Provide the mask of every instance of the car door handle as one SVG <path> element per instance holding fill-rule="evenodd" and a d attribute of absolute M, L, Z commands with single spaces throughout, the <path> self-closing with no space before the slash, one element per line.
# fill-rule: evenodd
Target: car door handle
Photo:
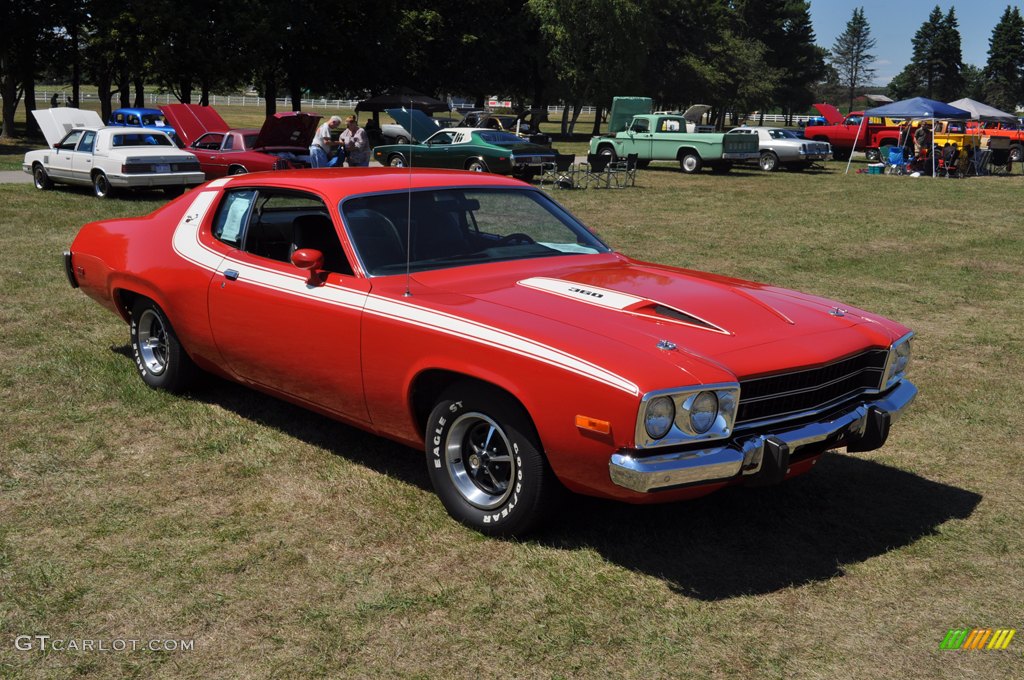
<path fill-rule="evenodd" d="M 228 269 L 223 272 L 224 277 L 231 281 L 237 280 L 239 276 L 238 270 Z"/>

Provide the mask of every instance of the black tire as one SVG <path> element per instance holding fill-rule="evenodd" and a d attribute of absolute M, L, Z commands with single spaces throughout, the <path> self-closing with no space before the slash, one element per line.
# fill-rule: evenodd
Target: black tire
<path fill-rule="evenodd" d="M 179 185 L 177 186 L 172 186 L 164 187 L 163 191 L 167 196 L 172 197 L 176 197 L 181 196 L 184 192 L 184 186 Z"/>
<path fill-rule="evenodd" d="M 870 148 L 865 150 L 865 157 L 868 162 L 873 163 L 881 161 L 881 154 L 879 149 L 875 148 Z"/>
<path fill-rule="evenodd" d="M 481 159 L 472 159 L 466 162 L 465 169 L 474 172 L 489 172 L 486 163 Z"/>
<path fill-rule="evenodd" d="M 427 468 L 434 489 L 445 508 L 454 519 L 484 534 L 498 536 L 523 536 L 551 513 L 560 493 L 561 487 L 542 454 L 529 417 L 516 401 L 499 391 L 470 383 L 460 383 L 447 390 L 432 411 L 426 424 L 425 443 Z"/>
<path fill-rule="evenodd" d="M 196 367 L 182 346 L 165 314 L 155 303 L 150 300 L 143 298 L 136 303 L 131 312 L 130 333 L 131 346 L 137 370 L 145 383 L 151 387 L 174 393 L 179 393 L 185 390 L 193 380 L 197 371 Z"/>
<path fill-rule="evenodd" d="M 699 173 L 703 165 L 702 159 L 698 153 L 694 151 L 685 151 L 680 153 L 679 160 L 681 171 L 686 174 L 692 174 Z"/>
<path fill-rule="evenodd" d="M 613 163 L 617 161 L 617 155 L 613 147 L 607 145 L 603 145 L 598 150 L 598 155 L 603 156 L 609 157 L 609 162 Z"/>
<path fill-rule="evenodd" d="M 231 176 L 245 174 L 249 173 L 245 167 L 236 165 L 229 168 L 228 175 Z"/>
<path fill-rule="evenodd" d="M 32 172 L 34 187 L 39 190 L 50 190 L 53 186 L 53 182 L 49 177 L 42 165 L 37 162 L 33 167 Z"/>
<path fill-rule="evenodd" d="M 399 144 L 409 144 L 409 140 L 407 137 L 403 136 L 399 136 L 395 139 L 394 143 Z"/>
<path fill-rule="evenodd" d="M 1018 163 L 1024 160 L 1024 148 L 1020 145 L 1012 145 L 1010 148 L 1010 152 L 1009 157 L 1011 162 Z"/>
<path fill-rule="evenodd" d="M 388 165 L 391 167 L 405 167 L 406 164 L 403 156 L 399 154 L 392 154 L 388 159 Z"/>
<path fill-rule="evenodd" d="M 112 195 L 113 190 L 106 176 L 103 172 L 95 172 L 92 177 L 93 181 L 93 187 L 94 195 L 98 198 L 108 198 Z"/>
<path fill-rule="evenodd" d="M 766 151 L 761 153 L 759 160 L 759 166 L 763 172 L 774 172 L 779 166 L 779 160 L 777 155 L 771 151 Z"/>

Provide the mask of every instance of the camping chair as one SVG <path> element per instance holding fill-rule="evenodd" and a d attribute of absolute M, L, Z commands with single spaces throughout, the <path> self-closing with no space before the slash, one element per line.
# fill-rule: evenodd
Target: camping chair
<path fill-rule="evenodd" d="M 905 149 L 901 146 L 890 146 L 887 154 L 883 156 L 883 160 L 886 164 L 885 173 L 893 175 L 903 175 L 906 171 L 906 160 L 904 155 Z"/>
<path fill-rule="evenodd" d="M 989 174 L 1005 174 L 1009 172 L 1011 168 L 1010 138 L 1006 137 L 991 137 L 989 145 L 989 154 L 987 170 Z"/>
<path fill-rule="evenodd" d="M 960 161 L 960 150 L 955 142 L 945 149 L 941 160 L 942 166 L 941 176 L 949 178 L 957 178 L 962 177 Z"/>
<path fill-rule="evenodd" d="M 609 164 L 608 169 L 610 176 L 610 183 L 614 182 L 614 188 L 624 188 L 630 186 L 635 186 L 636 173 L 638 166 L 638 153 L 629 153 L 625 159 L 621 159 Z"/>
<path fill-rule="evenodd" d="M 973 176 L 980 176 L 985 174 L 987 166 L 989 153 L 988 149 L 975 148 L 968 151 L 966 160 L 967 164 L 966 168 L 963 173 L 964 177 Z"/>
<path fill-rule="evenodd" d="M 574 166 L 575 158 L 573 154 L 556 154 L 555 161 L 543 164 L 542 173 L 539 179 L 539 186 L 543 187 L 547 184 L 559 189 L 577 189 L 576 172 Z"/>
<path fill-rule="evenodd" d="M 588 153 L 586 163 L 580 165 L 580 169 L 583 174 L 581 182 L 586 188 L 590 187 L 591 182 L 595 183 L 596 188 L 610 188 L 611 174 L 608 170 L 608 166 L 611 161 L 611 156 L 592 154 Z"/>

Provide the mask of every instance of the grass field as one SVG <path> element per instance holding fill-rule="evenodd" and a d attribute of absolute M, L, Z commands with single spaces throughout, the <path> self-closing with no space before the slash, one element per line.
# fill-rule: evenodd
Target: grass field
<path fill-rule="evenodd" d="M 751 278 L 829 296 L 897 318 L 919 332 L 911 373 L 921 395 L 878 453 L 827 455 L 812 473 L 777 487 L 725 492 L 691 503 L 642 508 L 577 498 L 551 528 L 524 542 L 488 540 L 450 521 L 431 491 L 421 454 L 239 387 L 212 378 L 185 399 L 151 391 L 134 374 L 124 324 L 66 284 L 59 256 L 83 222 L 146 212 L 160 205 L 156 195 L 98 202 L 87 190 L 36 191 L 29 185 L 0 185 L 0 287 L 0 423 L 0 678 L 676 678 L 1009 678 L 1024 675 L 1024 630 L 1002 651 L 939 651 L 948 628 L 1024 628 L 1021 431 L 1024 364 L 1024 247 L 1018 205 L 1024 178 L 932 180 L 842 174 L 838 163 L 826 172 L 684 176 L 668 166 L 640 172 L 635 190 L 560 192 L 555 196 L 622 252 L 645 259 Z M 13 642 L 22 634 L 69 640 L 195 640 L 188 651 L 19 651 Z"/>

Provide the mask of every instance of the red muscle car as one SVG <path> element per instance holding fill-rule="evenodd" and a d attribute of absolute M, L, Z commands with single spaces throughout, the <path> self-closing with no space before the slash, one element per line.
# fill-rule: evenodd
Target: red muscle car
<path fill-rule="evenodd" d="M 207 179 L 252 172 L 310 167 L 309 147 L 320 119 L 319 115 L 297 112 L 279 113 L 267 118 L 261 129 L 231 129 L 214 108 L 190 104 L 172 104 L 159 107 L 185 144 L 185 149 L 196 155 Z"/>
<path fill-rule="evenodd" d="M 389 168 L 289 171 L 215 179 L 147 216 L 85 224 L 64 256 L 69 281 L 128 323 L 137 371 L 148 385 L 171 391 L 184 390 L 197 369 L 212 372 L 422 450 L 435 491 L 452 516 L 483 533 L 521 535 L 549 515 L 564 490 L 639 504 L 693 498 L 730 485 L 765 485 L 806 472 L 826 450 L 868 451 L 880 447 L 918 390 L 906 378 L 912 332 L 896 322 L 832 301 L 767 285 L 637 261 L 614 251 L 545 193 L 511 178 L 458 171 Z"/>

